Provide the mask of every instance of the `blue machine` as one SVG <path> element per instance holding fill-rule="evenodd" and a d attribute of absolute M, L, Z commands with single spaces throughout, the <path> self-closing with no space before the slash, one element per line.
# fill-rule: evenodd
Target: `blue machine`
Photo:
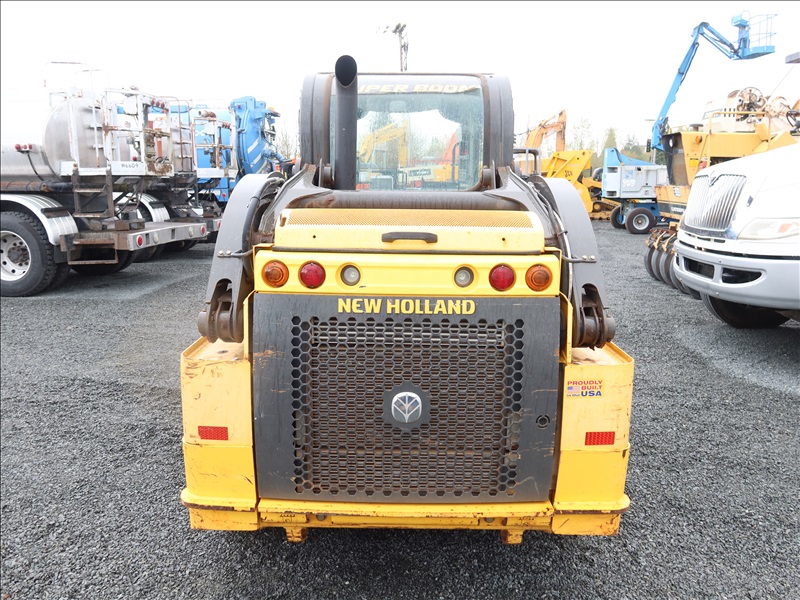
<path fill-rule="evenodd" d="M 223 210 L 236 184 L 244 175 L 269 173 L 278 170 L 284 159 L 275 146 L 275 119 L 281 115 L 250 95 L 233 100 L 227 108 L 213 109 L 204 104 L 196 105 L 192 110 L 192 118 L 195 124 L 195 141 L 198 175 L 202 177 L 202 169 L 229 166 L 233 167 L 226 176 L 220 177 L 216 186 L 208 190 L 215 195 L 218 204 Z M 220 129 L 210 124 L 209 119 L 230 123 L 230 127 Z M 220 146 L 227 148 L 226 152 L 218 153 L 213 150 Z M 214 135 L 220 135 L 221 144 L 215 144 Z"/>
<path fill-rule="evenodd" d="M 606 149 L 604 156 L 603 179 L 603 197 L 620 203 L 611 213 L 611 224 L 617 228 L 626 228 L 632 233 L 641 234 L 648 233 L 655 225 L 664 222 L 659 212 L 654 185 L 669 185 L 668 167 L 655 164 L 655 155 L 653 162 L 647 162 L 624 156 L 615 149 Z M 771 27 L 773 15 L 765 15 L 752 20 L 739 15 L 732 18 L 731 24 L 738 28 L 738 39 L 735 45 L 705 22 L 700 23 L 692 32 L 692 41 L 683 59 L 652 129 L 652 137 L 647 142 L 647 152 L 663 150 L 662 137 L 669 133 L 668 112 L 675 101 L 677 93 L 686 76 L 698 49 L 700 37 L 705 39 L 732 60 L 745 60 L 759 57 L 774 52 L 775 48 L 769 43 L 773 34 Z"/>

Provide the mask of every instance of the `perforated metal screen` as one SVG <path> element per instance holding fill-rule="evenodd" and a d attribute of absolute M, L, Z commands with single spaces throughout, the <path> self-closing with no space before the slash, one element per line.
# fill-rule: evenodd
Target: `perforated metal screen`
<path fill-rule="evenodd" d="M 253 386 L 257 481 L 260 497 L 377 502 L 529 501 L 547 499 L 551 483 L 557 413 L 559 312 L 558 299 L 533 299 L 529 302 L 478 301 L 473 315 L 338 315 L 334 298 L 316 296 L 257 294 L 253 304 Z M 393 411 L 393 403 L 408 396 L 417 399 L 411 423 L 403 421 L 405 413 Z"/>
<path fill-rule="evenodd" d="M 524 345 L 521 339 L 523 323 L 438 323 L 368 319 L 360 324 L 353 319 L 303 320 L 295 317 L 292 330 L 293 375 L 292 380 L 292 416 L 295 457 L 294 481 L 297 494 L 317 494 L 421 497 L 449 493 L 456 496 L 513 495 L 516 482 L 522 404 L 520 386 Z M 384 418 L 383 392 L 409 381 L 432 395 L 430 421 L 409 432 L 400 429 Z"/>

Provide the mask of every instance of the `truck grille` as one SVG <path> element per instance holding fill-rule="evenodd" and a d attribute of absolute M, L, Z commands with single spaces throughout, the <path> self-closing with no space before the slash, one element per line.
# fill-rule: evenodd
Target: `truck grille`
<path fill-rule="evenodd" d="M 746 182 L 746 176 L 724 174 L 714 179 L 707 176 L 696 176 L 691 187 L 690 196 L 683 219 L 683 226 L 692 231 L 702 234 L 723 233 L 730 225 L 735 213 L 735 209 L 743 188 Z"/>
<path fill-rule="evenodd" d="M 381 498 L 452 494 L 456 496 L 513 495 L 516 482 L 516 452 L 518 448 L 522 405 L 515 384 L 521 377 L 523 347 L 518 330 L 523 324 L 392 321 L 318 320 L 293 320 L 292 347 L 297 366 L 292 381 L 295 457 L 294 486 L 299 495 L 363 495 Z M 403 431 L 384 420 L 383 391 L 410 381 L 431 395 L 430 421 L 411 431 Z"/>
<path fill-rule="evenodd" d="M 370 304 L 372 311 L 347 312 L 333 295 L 255 294 L 252 303 L 251 334 L 254 434 L 257 486 L 261 498 L 365 502 L 523 502 L 548 500 L 552 484 L 559 399 L 559 351 L 561 314 L 559 298 L 475 298 L 468 313 L 433 314 L 424 308 L 436 306 L 436 298 L 396 301 L 392 306 L 420 306 L 417 313 L 389 312 L 390 297 Z"/>

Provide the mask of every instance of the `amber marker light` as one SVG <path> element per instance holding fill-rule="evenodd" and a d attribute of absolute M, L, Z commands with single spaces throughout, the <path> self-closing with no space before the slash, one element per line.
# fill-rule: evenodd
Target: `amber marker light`
<path fill-rule="evenodd" d="M 513 269 L 507 265 L 501 264 L 493 267 L 489 274 L 489 282 L 494 289 L 498 291 L 505 291 L 511 288 L 515 282 L 515 274 Z"/>
<path fill-rule="evenodd" d="M 324 268 L 319 263 L 313 262 L 308 262 L 302 266 L 299 272 L 299 279 L 304 286 L 311 289 L 317 288 L 324 283 L 326 274 Z"/>
<path fill-rule="evenodd" d="M 264 281 L 269 287 L 281 287 L 288 281 L 289 273 L 287 266 L 279 261 L 269 261 L 263 268 L 262 273 Z"/>
<path fill-rule="evenodd" d="M 529 288 L 534 291 L 542 291 L 549 287 L 552 281 L 552 274 L 550 270 L 546 265 L 537 264 L 530 267 L 526 273 L 526 282 Z"/>

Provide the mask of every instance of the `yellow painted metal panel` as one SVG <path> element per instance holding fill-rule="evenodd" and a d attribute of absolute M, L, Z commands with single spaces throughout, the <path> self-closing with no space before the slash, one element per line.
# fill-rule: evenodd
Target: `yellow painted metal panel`
<path fill-rule="evenodd" d="M 252 531 L 260 528 L 256 512 L 247 512 L 200 509 L 189 507 L 190 523 L 190 528 L 195 529 L 230 531 Z"/>
<path fill-rule="evenodd" d="M 561 502 L 572 502 L 585 503 L 588 509 L 596 509 L 595 503 L 612 502 L 621 502 L 624 494 L 629 454 L 629 447 L 623 449 L 607 450 L 575 450 L 562 452 L 560 456 L 554 503 L 558 509 Z"/>
<path fill-rule="evenodd" d="M 620 522 L 620 514 L 597 515 L 570 514 L 568 515 L 555 515 L 552 521 L 552 533 L 562 535 L 593 535 L 610 536 L 618 534 Z"/>
<path fill-rule="evenodd" d="M 195 444 L 183 442 L 183 448 L 186 476 L 186 488 L 182 496 L 185 502 L 203 507 L 230 507 L 239 510 L 254 510 L 256 503 L 256 493 L 253 450 L 251 446 L 245 446 L 210 444 Z"/>
<path fill-rule="evenodd" d="M 181 379 L 184 437 L 187 442 L 211 445 L 239 444 L 252 445 L 251 373 L 250 364 L 244 353 L 243 345 L 218 341 L 210 345 L 205 338 L 201 338 L 183 352 L 181 358 Z M 226 432 L 227 439 L 201 439 L 200 427 L 223 428 Z"/>
<path fill-rule="evenodd" d="M 550 502 L 545 502 L 466 504 L 403 504 L 312 501 L 293 501 L 262 498 L 259 502 L 258 511 L 263 514 L 316 514 L 362 517 L 385 517 L 393 519 L 413 519 L 422 517 L 429 519 L 468 518 L 507 518 L 532 519 L 553 514 L 553 508 Z"/>
<path fill-rule="evenodd" d="M 573 449 L 592 450 L 605 450 L 609 448 L 627 448 L 628 443 L 633 383 L 633 359 L 612 343 L 608 343 L 602 349 L 575 348 L 572 353 L 572 363 L 565 367 L 562 415 L 561 441 L 560 446 L 562 451 Z M 586 446 L 586 432 L 614 432 L 614 445 Z"/>
<path fill-rule="evenodd" d="M 284 210 L 275 231 L 275 245 L 285 247 L 322 249 L 326 251 L 333 248 L 357 248 L 391 250 L 406 249 L 473 252 L 477 247 L 483 252 L 529 251 L 544 250 L 544 232 L 536 214 L 523 211 L 482 211 L 372 209 L 368 210 L 317 208 Z M 433 244 L 418 240 L 382 241 L 382 234 L 397 231 L 435 233 L 439 239 Z"/>

